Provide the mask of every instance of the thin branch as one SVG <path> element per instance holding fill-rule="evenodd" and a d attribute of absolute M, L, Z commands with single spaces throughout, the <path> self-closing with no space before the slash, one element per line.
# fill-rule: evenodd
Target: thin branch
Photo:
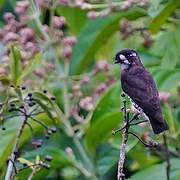
<path fill-rule="evenodd" d="M 138 117 L 140 114 L 141 113 L 137 113 L 135 114 L 134 114 L 130 121 L 129 122 L 129 123 L 133 122 L 133 121 L 138 119 Z"/>
<path fill-rule="evenodd" d="M 38 163 L 40 164 L 34 164 L 20 168 L 21 169 L 18 169 L 19 172 L 32 167 L 36 168 L 37 167 L 41 166 L 43 164 Z"/>
<path fill-rule="evenodd" d="M 135 123 L 130 123 L 130 127 L 131 126 L 139 124 L 146 122 L 148 122 L 148 120 L 142 120 L 144 121 L 140 121 Z"/>
<path fill-rule="evenodd" d="M 41 125 L 46 129 L 48 130 L 48 127 L 45 125 L 47 124 L 45 124 L 41 121 L 40 121 L 35 118 L 31 116 L 29 118 Z"/>
<path fill-rule="evenodd" d="M 125 155 L 126 147 L 128 139 L 128 135 L 129 123 L 128 125 L 129 121 L 129 113 L 127 113 L 126 106 L 126 101 L 123 101 L 124 105 L 123 107 L 124 113 L 124 120 L 126 125 L 122 135 L 122 142 L 120 147 L 120 151 L 118 165 L 118 169 L 117 180 L 123 180 L 125 176 L 123 172 L 123 170 L 125 159 Z"/>
<path fill-rule="evenodd" d="M 32 134 L 33 137 L 34 135 L 34 133 L 33 128 L 30 123 L 26 122 L 26 124 L 29 128 Z"/>
<path fill-rule="evenodd" d="M 145 147 L 154 147 L 150 144 L 148 144 L 140 139 L 135 133 L 129 131 L 128 134 L 130 134 L 137 138 Z"/>

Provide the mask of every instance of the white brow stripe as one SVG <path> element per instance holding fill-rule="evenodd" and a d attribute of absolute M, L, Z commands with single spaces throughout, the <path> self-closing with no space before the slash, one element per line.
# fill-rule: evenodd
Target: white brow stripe
<path fill-rule="evenodd" d="M 124 55 L 120 54 L 119 57 L 121 60 L 125 60 L 126 59 Z"/>
<path fill-rule="evenodd" d="M 135 58 L 136 54 L 137 53 L 133 53 L 131 54 L 130 55 L 130 56 L 134 56 Z"/>
<path fill-rule="evenodd" d="M 130 64 L 128 60 L 127 59 L 125 60 L 124 61 L 125 64 Z"/>

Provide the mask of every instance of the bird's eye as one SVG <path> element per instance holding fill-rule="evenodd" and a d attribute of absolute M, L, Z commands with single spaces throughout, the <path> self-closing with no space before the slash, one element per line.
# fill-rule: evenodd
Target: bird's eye
<path fill-rule="evenodd" d="M 119 57 L 121 60 L 125 60 L 126 58 L 124 55 L 120 54 Z"/>
<path fill-rule="evenodd" d="M 136 57 L 137 56 L 136 53 L 133 53 L 129 55 L 132 57 Z"/>

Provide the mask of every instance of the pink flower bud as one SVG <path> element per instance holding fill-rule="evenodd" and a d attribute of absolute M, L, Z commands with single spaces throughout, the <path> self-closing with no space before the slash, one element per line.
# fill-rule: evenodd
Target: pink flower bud
<path fill-rule="evenodd" d="M 48 72 L 54 71 L 55 69 L 55 65 L 52 63 L 46 63 L 45 66 L 45 70 Z"/>
<path fill-rule="evenodd" d="M 127 10 L 131 7 L 132 3 L 131 2 L 126 0 L 125 2 L 124 0 L 122 5 L 121 6 L 122 11 L 123 10 Z"/>
<path fill-rule="evenodd" d="M 69 60 L 71 58 L 72 52 L 72 48 L 69 46 L 68 46 L 64 48 L 63 51 L 63 57 L 65 60 Z"/>
<path fill-rule="evenodd" d="M 2 39 L 4 37 L 5 33 L 4 29 L 0 29 L 0 39 Z"/>
<path fill-rule="evenodd" d="M 170 93 L 168 92 L 159 92 L 159 97 L 160 101 L 164 103 L 165 102 L 167 102 L 170 96 Z"/>
<path fill-rule="evenodd" d="M 43 24 L 43 29 L 47 34 L 49 31 L 49 26 L 45 24 L 44 26 Z"/>
<path fill-rule="evenodd" d="M 88 96 L 80 100 L 79 105 L 82 109 L 86 109 L 84 110 L 90 111 L 94 108 L 93 101 L 92 97 Z"/>
<path fill-rule="evenodd" d="M 3 42 L 6 43 L 17 41 L 19 37 L 16 33 L 12 32 L 8 32 L 5 36 L 4 35 Z"/>
<path fill-rule="evenodd" d="M 65 23 L 66 22 L 65 17 L 61 16 L 62 17 L 56 16 L 54 16 L 52 20 L 53 26 L 55 28 L 62 28 Z"/>
<path fill-rule="evenodd" d="M 72 86 L 72 90 L 75 91 L 79 91 L 80 89 L 80 85 L 78 84 L 76 84 Z"/>
<path fill-rule="evenodd" d="M 44 0 L 36 0 L 36 2 L 39 7 L 43 9 L 48 7 L 48 2 Z"/>
<path fill-rule="evenodd" d="M 69 5 L 70 1 L 71 0 L 60 0 L 57 2 L 61 5 L 62 5 L 66 6 Z"/>
<path fill-rule="evenodd" d="M 109 65 L 106 61 L 102 60 L 97 62 L 94 70 L 93 69 L 93 73 L 94 75 L 98 73 L 99 72 L 103 71 L 107 72 L 109 69 Z"/>
<path fill-rule="evenodd" d="M 76 37 L 72 36 L 67 36 L 69 37 L 65 37 L 63 40 L 63 43 L 66 47 L 67 45 L 74 46 L 77 42 L 77 41 Z"/>
<path fill-rule="evenodd" d="M 31 53 L 32 54 L 34 54 L 38 52 L 39 50 L 39 49 L 35 43 L 33 42 L 29 42 L 31 41 L 27 42 L 24 46 L 24 49 Z"/>
<path fill-rule="evenodd" d="M 56 41 L 60 41 L 64 35 L 63 31 L 57 30 L 55 30 L 54 33 L 54 38 Z"/>
<path fill-rule="evenodd" d="M 108 77 L 108 80 L 106 81 L 106 85 L 109 86 L 113 85 L 116 81 L 115 80 L 113 77 Z"/>
<path fill-rule="evenodd" d="M 0 68 L 0 76 L 5 75 L 6 75 L 7 72 L 5 68 L 1 67 Z"/>
<path fill-rule="evenodd" d="M 98 95 L 100 95 L 104 92 L 106 91 L 107 87 L 108 86 L 104 83 L 101 83 L 101 84 L 97 86 L 94 93 Z"/>
<path fill-rule="evenodd" d="M 98 17 L 98 13 L 95 11 L 89 11 L 87 15 L 88 18 L 94 20 Z"/>
<path fill-rule="evenodd" d="M 5 55 L 1 57 L 3 58 L 1 60 L 5 67 L 6 66 L 9 64 L 10 60 L 9 61 L 9 56 Z"/>
<path fill-rule="evenodd" d="M 81 0 L 75 0 L 75 6 L 80 7 L 83 5 L 83 1 Z"/>
<path fill-rule="evenodd" d="M 12 20 L 15 20 L 15 16 L 10 12 L 6 12 L 3 17 L 4 19 L 7 23 Z"/>
<path fill-rule="evenodd" d="M 19 16 L 25 15 L 27 11 L 29 6 L 29 2 L 26 0 L 22 1 L 18 1 L 16 6 L 15 11 Z"/>
<path fill-rule="evenodd" d="M 46 74 L 45 75 L 45 71 L 44 73 L 41 69 L 37 69 L 33 71 L 33 72 L 36 76 L 40 78 L 44 78 Z"/>
<path fill-rule="evenodd" d="M 74 115 L 79 114 L 79 107 L 77 106 L 73 106 L 71 109 L 71 115 Z"/>
<path fill-rule="evenodd" d="M 24 43 L 25 43 L 32 40 L 33 38 L 34 40 L 35 35 L 34 31 L 30 28 L 26 27 L 26 28 L 21 29 L 19 33 L 20 34 L 21 42 Z"/>
<path fill-rule="evenodd" d="M 84 76 L 81 81 L 82 84 L 88 84 L 90 82 L 90 78 L 88 76 Z"/>

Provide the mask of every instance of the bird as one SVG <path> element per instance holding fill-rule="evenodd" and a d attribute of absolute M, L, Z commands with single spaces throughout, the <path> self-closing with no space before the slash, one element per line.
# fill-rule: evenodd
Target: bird
<path fill-rule="evenodd" d="M 142 63 L 138 54 L 135 50 L 131 49 L 125 49 L 118 52 L 115 56 L 115 64 L 120 64 L 121 70 L 121 83 L 122 89 L 131 99 L 138 107 L 140 107 L 147 117 L 148 117 L 154 133 L 159 134 L 167 130 L 168 130 L 168 126 L 164 119 L 162 114 L 159 96 L 157 88 L 154 80 L 150 73 L 146 70 Z"/>

